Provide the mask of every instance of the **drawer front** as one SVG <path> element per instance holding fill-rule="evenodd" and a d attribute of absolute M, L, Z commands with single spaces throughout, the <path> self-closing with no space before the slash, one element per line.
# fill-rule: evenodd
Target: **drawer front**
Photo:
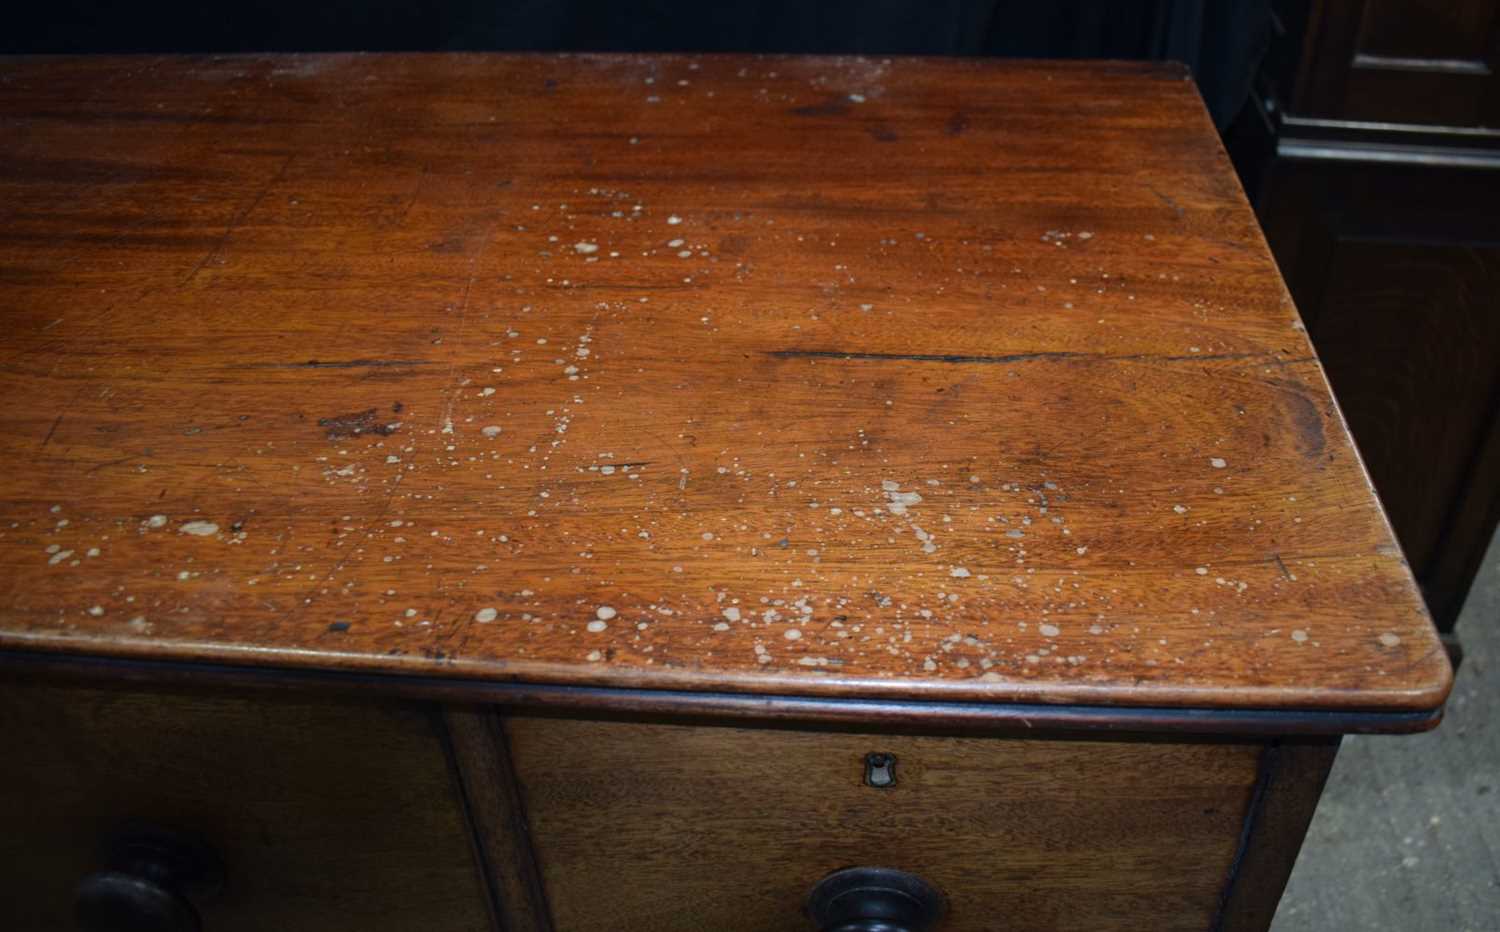
<path fill-rule="evenodd" d="M 829 872 L 857 865 L 893 868 L 918 874 L 945 893 L 949 907 L 942 932 L 1045 930 L 1201 930 L 1209 928 L 1226 882 L 1256 780 L 1261 747 L 1255 744 L 924 737 L 515 717 L 505 723 L 541 872 L 559 932 L 805 931 L 812 928 L 801 909 L 810 889 Z M 870 753 L 895 756 L 894 785 L 879 789 L 866 783 Z"/>
<path fill-rule="evenodd" d="M 19 931 L 72 929 L 75 894 L 81 879 L 100 868 L 101 844 L 124 828 L 144 824 L 199 838 L 217 853 L 227 875 L 221 891 L 200 905 L 205 932 L 236 930 L 469 932 L 489 928 L 488 912 L 441 739 L 426 711 L 414 706 L 287 700 L 268 694 L 237 696 L 132 692 L 12 684 L 0 686 L 0 733 L 7 761 L 0 774 L 5 830 L 0 835 L 0 928 Z"/>

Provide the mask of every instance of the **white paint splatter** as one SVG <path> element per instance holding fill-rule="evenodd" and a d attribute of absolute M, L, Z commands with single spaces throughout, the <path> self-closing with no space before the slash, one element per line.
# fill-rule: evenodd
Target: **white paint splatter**
<path fill-rule="evenodd" d="M 197 536 L 211 536 L 218 533 L 219 527 L 215 522 L 196 520 L 185 523 L 179 527 L 179 533 Z"/>
<path fill-rule="evenodd" d="M 587 624 L 587 630 L 592 633 L 599 633 L 605 631 L 608 626 L 606 621 L 596 619 Z"/>
<path fill-rule="evenodd" d="M 474 616 L 474 620 L 481 623 L 487 623 L 492 622 L 496 619 L 498 614 L 496 609 L 492 607 L 486 607 L 477 611 Z"/>
<path fill-rule="evenodd" d="M 481 429 L 481 434 L 488 438 L 493 438 L 500 435 L 502 432 L 502 427 L 491 425 Z"/>
<path fill-rule="evenodd" d="M 923 499 L 918 492 L 893 492 L 887 491 L 888 506 L 889 511 L 896 516 L 905 515 L 908 508 L 921 503 Z"/>
<path fill-rule="evenodd" d="M 1213 468 L 1220 469 L 1226 468 L 1227 462 L 1223 458 L 1217 457 L 1212 457 L 1210 460 L 1210 464 Z"/>
<path fill-rule="evenodd" d="M 957 578 L 968 578 L 971 574 L 967 568 L 962 566 L 955 566 L 950 569 L 950 576 Z"/>
<path fill-rule="evenodd" d="M 1387 632 L 1379 635 L 1378 639 L 1381 644 L 1386 647 L 1393 647 L 1398 646 L 1401 642 L 1401 638 L 1397 635 L 1391 632 Z"/>
<path fill-rule="evenodd" d="M 615 617 L 617 613 L 615 609 L 608 605 L 602 605 L 597 608 L 595 613 L 597 618 L 602 621 L 607 621 Z"/>
<path fill-rule="evenodd" d="M 1048 623 L 1044 623 L 1039 626 L 1039 630 L 1042 635 L 1050 638 L 1059 636 L 1061 632 L 1058 626 Z"/>
<path fill-rule="evenodd" d="M 575 251 L 580 254 L 587 255 L 592 254 L 597 252 L 599 248 L 597 244 L 589 242 L 576 242 L 574 246 Z"/>

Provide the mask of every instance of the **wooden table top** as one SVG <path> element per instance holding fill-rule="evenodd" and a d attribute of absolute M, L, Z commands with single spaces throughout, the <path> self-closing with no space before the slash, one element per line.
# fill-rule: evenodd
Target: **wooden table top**
<path fill-rule="evenodd" d="M 12 651 L 545 684 L 818 697 L 1235 710 L 1353 710 L 1404 715 L 1440 709 L 1452 673 L 1257 226 L 1191 83 L 1177 66 L 839 58 L 427 55 L 10 60 L 0 61 L 0 380 L 0 645 Z"/>

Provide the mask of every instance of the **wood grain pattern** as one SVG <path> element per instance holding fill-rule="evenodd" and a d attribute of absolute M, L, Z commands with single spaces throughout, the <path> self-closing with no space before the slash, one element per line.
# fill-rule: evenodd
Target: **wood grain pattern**
<path fill-rule="evenodd" d="M 0 926 L 18 932 L 71 929 L 74 885 L 100 865 L 98 847 L 124 824 L 140 821 L 203 837 L 224 859 L 228 878 L 223 892 L 200 905 L 207 930 L 315 932 L 382 930 L 477 932 L 490 928 L 482 889 L 443 751 L 429 714 L 413 705 L 289 700 L 281 697 L 121 691 L 0 683 L 0 734 L 9 764 L 0 768 L 0 806 L 6 828 L 0 835 Z"/>
<path fill-rule="evenodd" d="M 1212 932 L 1265 932 L 1271 925 L 1338 750 L 1338 738 L 1307 741 L 1278 741 L 1267 747 L 1262 764 L 1262 780 L 1241 841 L 1242 849 Z"/>
<path fill-rule="evenodd" d="M 1186 75 L 1176 67 L 896 60 L 441 55 L 13 60 L 0 64 L 0 304 L 9 327 L 0 347 L 0 455 L 0 644 L 17 649 L 575 684 L 756 693 L 1157 706 L 1432 711 L 1444 701 L 1451 673 L 1252 217 Z"/>
<path fill-rule="evenodd" d="M 493 910 L 500 932 L 553 932 L 550 913 L 534 859 L 527 820 L 503 731 L 496 709 L 478 706 L 446 706 L 443 714 L 475 843 L 492 891 Z"/>
<path fill-rule="evenodd" d="M 1500 206 L 1500 186 L 1481 183 L 1485 173 L 1432 167 L 1420 170 L 1376 164 L 1311 164 L 1293 159 L 1277 159 L 1266 173 L 1262 219 L 1358 446 L 1438 628 L 1451 631 L 1500 518 L 1500 321 L 1492 311 L 1500 297 L 1500 253 L 1490 229 Z"/>
<path fill-rule="evenodd" d="M 943 889 L 951 909 L 943 931 L 1208 929 L 1233 860 L 1239 828 L 1256 781 L 1259 744 L 970 739 L 594 722 L 516 717 L 505 721 L 557 927 L 575 932 L 601 930 L 802 932 L 809 927 L 799 910 L 811 886 L 835 869 L 878 865 L 915 872 Z M 863 758 L 870 751 L 896 754 L 897 785 L 880 791 L 863 785 Z"/>

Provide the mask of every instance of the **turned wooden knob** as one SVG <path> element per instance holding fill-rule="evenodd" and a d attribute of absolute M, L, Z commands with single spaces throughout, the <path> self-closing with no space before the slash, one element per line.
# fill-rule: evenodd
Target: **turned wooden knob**
<path fill-rule="evenodd" d="M 924 932 L 934 927 L 945 911 L 944 899 L 936 889 L 916 875 L 890 869 L 861 867 L 838 871 L 825 878 L 812 890 L 807 903 L 807 913 L 821 932 Z"/>
<path fill-rule="evenodd" d="M 105 867 L 84 877 L 75 892 L 75 916 L 80 932 L 200 932 L 203 926 L 191 898 L 209 896 L 223 886 L 223 865 L 215 853 L 200 841 L 157 829 L 134 829 L 111 840 L 105 848 Z"/>

